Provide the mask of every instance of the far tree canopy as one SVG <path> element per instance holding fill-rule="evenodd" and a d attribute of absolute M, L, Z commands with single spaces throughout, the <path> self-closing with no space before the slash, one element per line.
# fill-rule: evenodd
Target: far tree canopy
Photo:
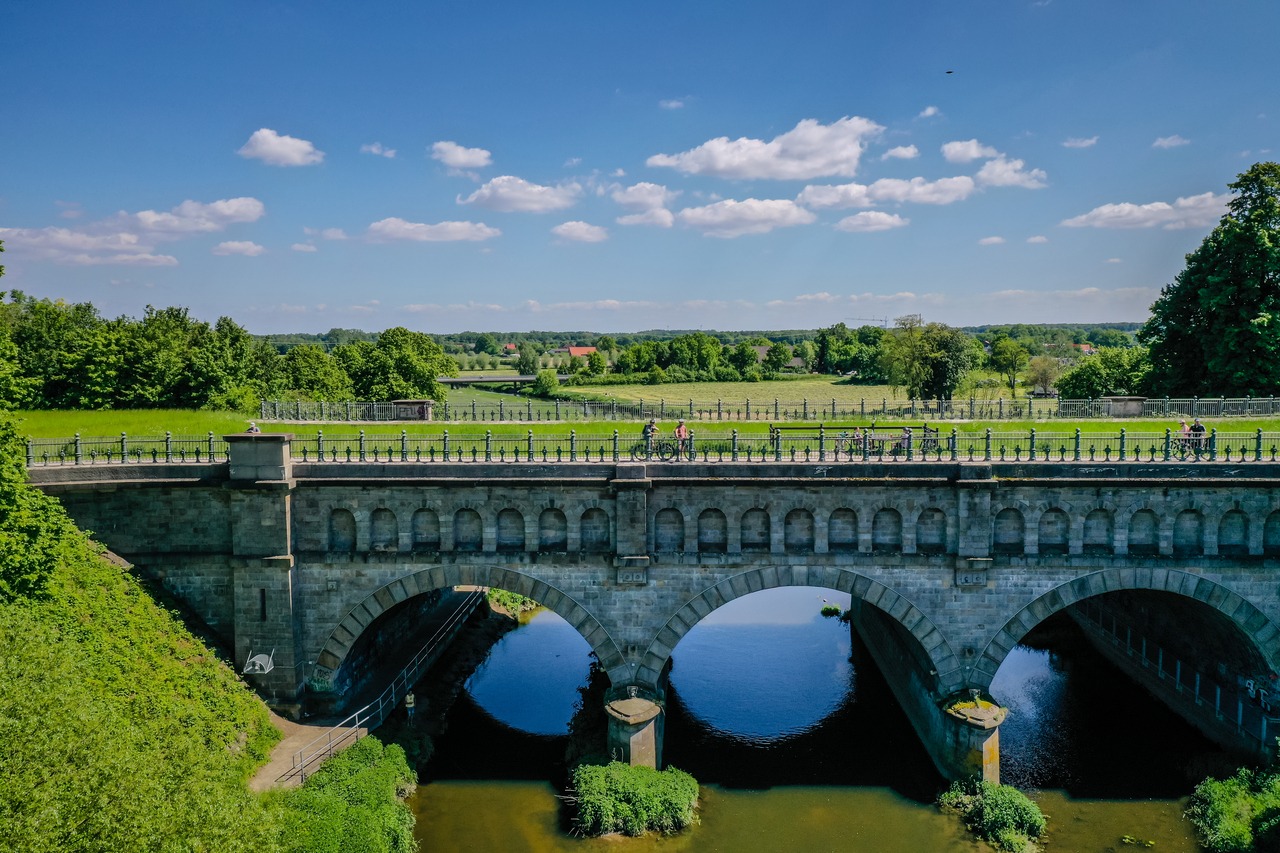
<path fill-rule="evenodd" d="M 1149 346 L 1151 366 L 1150 391 L 1171 396 L 1217 396 L 1274 395 L 1280 392 L 1280 163 L 1257 163 L 1228 186 L 1235 194 L 1219 224 L 1186 259 L 1186 267 L 1166 286 L 1152 308 L 1152 316 L 1139 332 L 1139 340 Z"/>

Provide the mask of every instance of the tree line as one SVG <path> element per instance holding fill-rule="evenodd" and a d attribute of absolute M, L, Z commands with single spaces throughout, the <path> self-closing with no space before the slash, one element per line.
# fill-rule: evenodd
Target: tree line
<path fill-rule="evenodd" d="M 92 304 L 33 298 L 15 289 L 0 299 L 0 406 L 18 408 L 139 408 L 158 407 L 252 409 L 259 398 L 340 401 L 446 397 L 440 377 L 457 375 L 459 353 L 506 354 L 519 373 L 538 374 L 547 350 L 576 343 L 595 345 L 596 353 L 557 365 L 584 384 L 762 380 L 790 370 L 846 376 L 851 383 L 888 384 L 914 398 L 949 398 L 978 370 L 988 370 L 1016 393 L 1019 387 L 1076 399 L 1121 394 L 1184 396 L 1273 396 L 1280 393 L 1280 163 L 1257 163 L 1228 186 L 1234 193 L 1224 216 L 1153 305 L 1144 324 L 951 326 L 912 315 L 896 318 L 893 327 L 835 325 L 815 331 L 753 332 L 657 331 L 613 335 L 582 332 L 471 333 L 438 337 L 397 327 L 379 333 L 334 329 L 324 335 L 254 336 L 226 316 L 211 324 L 190 317 L 186 308 L 147 308 L 143 318 L 103 318 Z"/>
<path fill-rule="evenodd" d="M 252 410 L 262 398 L 313 400 L 386 400 L 402 398 L 444 399 L 446 391 L 439 378 L 457 374 L 456 364 L 429 335 L 399 327 L 383 331 L 372 339 L 356 339 L 327 350 L 318 344 L 302 344 L 282 353 L 225 316 L 210 324 L 191 317 L 185 307 L 147 308 L 142 318 L 103 318 L 92 304 L 35 298 L 15 289 L 0 300 L 0 407 L 23 409 L 203 408 Z"/>

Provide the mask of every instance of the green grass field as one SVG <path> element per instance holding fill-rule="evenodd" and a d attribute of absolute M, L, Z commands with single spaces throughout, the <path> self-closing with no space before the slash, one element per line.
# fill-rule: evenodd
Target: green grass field
<path fill-rule="evenodd" d="M 114 410 L 106 411 L 16 411 L 20 433 L 30 438 L 69 438 L 75 436 L 106 438 L 121 435 L 159 437 L 170 431 L 174 436 L 204 436 L 211 431 L 217 436 L 244 431 L 249 421 L 243 414 L 194 410 Z M 358 435 L 362 430 L 369 436 L 399 436 L 402 429 L 412 435 L 438 435 L 446 429 L 451 436 L 483 436 L 487 430 L 495 436 L 524 436 L 531 432 L 538 436 L 567 435 L 572 430 L 579 436 L 611 436 L 616 429 L 623 440 L 638 439 L 642 425 L 639 421 L 596 421 L 517 423 L 506 422 L 426 423 L 419 421 L 363 423 L 335 422 L 323 423 L 257 422 L 264 432 L 291 432 L 301 438 L 314 437 L 319 430 L 332 437 Z M 1130 435 L 1163 435 L 1165 429 L 1177 430 L 1177 419 L 1121 419 L 957 421 L 867 417 L 825 423 L 828 436 L 855 426 L 874 426 L 883 430 L 907 425 L 936 427 L 945 438 L 954 426 L 963 435 L 982 434 L 987 428 L 1000 435 L 1025 434 L 1035 428 L 1040 436 L 1071 436 L 1078 427 L 1083 435 L 1116 436 L 1122 428 Z M 742 437 L 768 435 L 769 420 L 725 420 L 690 420 L 690 427 L 695 436 L 722 438 L 730 436 L 735 428 Z M 1280 434 L 1280 417 L 1206 419 L 1206 426 L 1231 435 L 1253 434 L 1260 429 L 1267 435 Z M 782 425 L 812 427 L 791 434 L 816 435 L 819 419 L 803 422 L 789 421 Z M 659 421 L 660 434 L 669 436 L 675 425 L 675 419 Z"/>

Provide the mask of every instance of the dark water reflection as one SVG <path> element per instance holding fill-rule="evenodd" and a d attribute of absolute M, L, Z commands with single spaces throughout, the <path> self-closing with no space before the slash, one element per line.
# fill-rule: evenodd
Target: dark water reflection
<path fill-rule="evenodd" d="M 667 709 L 666 762 L 690 772 L 704 784 L 702 824 L 676 838 L 586 840 L 567 838 L 555 786 L 563 774 L 564 730 L 590 665 L 586 645 L 571 627 L 549 612 L 504 637 L 450 715 L 448 729 L 413 801 L 422 850 L 636 851 L 973 851 L 986 849 L 930 804 L 943 783 L 878 672 L 844 624 L 819 616 L 823 597 L 847 607 L 835 592 L 788 588 L 746 596 L 715 612 L 688 634 L 675 651 Z M 1047 849 L 1064 851 L 1119 850 L 1122 834 L 1155 841 L 1165 853 L 1191 853 L 1198 849 L 1180 812 L 1205 760 L 1218 754 L 1215 748 L 1098 657 L 1066 618 L 1052 620 L 1028 637 L 1002 667 L 991 691 L 1012 709 L 1001 733 L 1003 780 L 1031 792 L 1052 820 Z"/>

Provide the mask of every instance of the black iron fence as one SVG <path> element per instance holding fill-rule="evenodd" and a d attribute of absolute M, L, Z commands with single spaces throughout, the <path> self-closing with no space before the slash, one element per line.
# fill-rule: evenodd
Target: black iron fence
<path fill-rule="evenodd" d="M 846 420 L 889 417 L 943 420 L 1019 420 L 1112 418 L 1122 414 L 1146 417 L 1266 417 L 1280 414 L 1279 398 L 1131 398 L 1126 404 L 1111 398 L 1068 400 L 1052 398 L 988 399 L 971 398 L 947 400 L 877 399 L 784 401 L 780 399 L 634 402 L 514 399 L 492 403 L 439 404 L 430 408 L 385 402 L 301 402 L 263 401 L 260 405 L 260 420 L 280 422 L 371 422 L 427 420 L 448 423 L 487 422 L 511 423 L 668 420 L 678 418 L 706 422 Z"/>
<path fill-rule="evenodd" d="M 182 436 L 167 432 L 162 436 L 131 436 L 123 432 L 117 437 L 83 437 L 78 434 L 70 438 L 51 438 L 31 439 L 27 441 L 27 465 L 136 463 L 151 462 L 225 462 L 227 458 L 227 442 L 210 432 L 203 436 Z"/>
<path fill-rule="evenodd" d="M 459 432 L 445 429 L 433 434 L 366 432 L 296 434 L 289 449 L 295 462 L 596 462 L 679 460 L 708 462 L 977 461 L 1074 462 L 1249 462 L 1276 461 L 1280 455 L 1280 432 L 1210 430 L 1198 441 L 1172 431 L 1115 431 L 1049 430 L 937 429 L 918 423 L 910 431 L 900 426 L 849 428 L 817 426 L 771 427 L 766 431 L 697 429 L 681 444 L 668 437 L 644 440 L 638 430 L 547 433 L 484 430 Z M 31 439 L 27 442 L 27 466 L 208 462 L 226 462 L 227 442 L 211 433 L 204 436 L 129 436 L 123 433 L 118 437 Z"/>

